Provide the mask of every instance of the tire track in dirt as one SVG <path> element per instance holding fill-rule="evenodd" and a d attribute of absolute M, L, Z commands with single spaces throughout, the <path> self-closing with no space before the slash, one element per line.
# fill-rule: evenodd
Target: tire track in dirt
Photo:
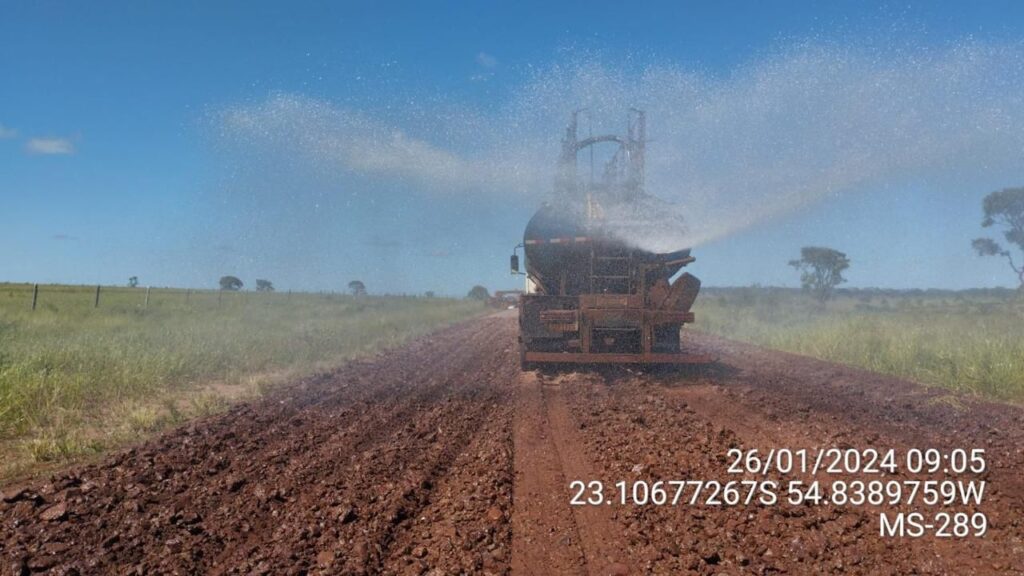
<path fill-rule="evenodd" d="M 520 376 L 516 401 L 516 419 L 514 427 L 515 477 L 513 526 L 512 573 L 525 576 L 552 574 L 586 574 L 586 561 L 580 542 L 579 530 L 565 497 L 568 484 L 557 448 L 552 438 L 551 427 L 540 381 L 535 373 L 529 372 Z"/>
<path fill-rule="evenodd" d="M 572 508 L 587 564 L 587 571 L 591 576 L 630 573 L 626 551 L 622 546 L 623 538 L 622 530 L 607 507 L 584 505 L 579 505 Z M 567 480 L 588 482 L 597 477 L 595 469 L 585 452 L 584 445 L 568 406 L 564 386 L 572 386 L 574 382 L 556 378 L 543 377 L 541 381 L 544 400 L 548 410 L 548 420 L 554 444 Z"/>
<path fill-rule="evenodd" d="M 595 471 L 585 452 L 578 427 L 569 410 L 563 389 L 563 378 L 527 373 L 520 378 L 515 441 L 516 491 L 513 531 L 513 573 L 525 575 L 564 574 L 610 575 L 631 573 L 626 552 L 622 546 L 623 534 L 610 509 L 598 506 L 570 505 L 570 482 L 596 479 Z M 564 385 L 574 385 L 570 378 Z"/>

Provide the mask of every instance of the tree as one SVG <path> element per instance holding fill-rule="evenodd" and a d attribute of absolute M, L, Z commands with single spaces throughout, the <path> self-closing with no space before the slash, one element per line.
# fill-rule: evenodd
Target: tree
<path fill-rule="evenodd" d="M 435 292 L 431 291 L 426 291 L 425 296 L 427 298 L 435 298 Z"/>
<path fill-rule="evenodd" d="M 849 260 L 845 254 L 830 248 L 809 246 L 801 248 L 801 258 L 797 260 L 791 260 L 788 264 L 801 272 L 801 281 L 803 289 L 812 293 L 817 300 L 823 304 L 830 298 L 835 287 L 846 281 L 841 273 L 849 267 Z"/>
<path fill-rule="evenodd" d="M 134 288 L 138 286 L 139 285 L 139 281 L 137 276 L 131 276 L 128 281 L 128 286 L 132 288 Z"/>
<path fill-rule="evenodd" d="M 239 291 L 243 286 L 243 282 L 237 277 L 228 275 L 221 277 L 219 281 L 220 289 L 226 291 Z"/>
<path fill-rule="evenodd" d="M 1003 237 L 1011 248 L 1005 248 L 995 240 L 988 238 L 977 238 L 972 241 L 972 246 L 979 256 L 1001 256 L 1006 258 L 1010 267 L 1017 275 L 1020 290 L 1024 291 L 1024 188 L 1010 188 L 988 194 L 983 200 L 984 217 L 982 227 L 1003 226 Z M 1022 262 L 1018 265 L 1011 250 L 1012 246 L 1022 253 Z"/>
<path fill-rule="evenodd" d="M 467 295 L 467 298 L 475 300 L 484 301 L 488 300 L 490 297 L 488 290 L 484 286 L 476 285 L 471 288 Z"/>
<path fill-rule="evenodd" d="M 263 279 L 256 279 L 256 290 L 260 292 L 271 292 L 275 290 L 271 281 Z"/>
<path fill-rule="evenodd" d="M 348 283 L 348 288 L 353 296 L 362 296 L 367 294 L 367 291 L 365 285 L 362 281 L 358 280 L 354 280 Z"/>

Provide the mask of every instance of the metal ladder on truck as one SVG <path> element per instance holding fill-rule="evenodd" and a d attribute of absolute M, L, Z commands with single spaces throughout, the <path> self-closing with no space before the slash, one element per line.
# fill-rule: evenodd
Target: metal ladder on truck
<path fill-rule="evenodd" d="M 590 252 L 590 294 L 629 294 L 631 290 L 631 284 L 633 268 L 632 263 L 633 258 L 631 250 L 624 255 L 598 255 L 592 246 Z"/>

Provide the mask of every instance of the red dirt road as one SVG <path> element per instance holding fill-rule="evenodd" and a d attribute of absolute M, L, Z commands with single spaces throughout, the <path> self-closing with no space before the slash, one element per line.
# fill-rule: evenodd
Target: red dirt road
<path fill-rule="evenodd" d="M 621 369 L 520 373 L 515 345 L 515 319 L 505 314 L 462 323 L 398 349 L 292 385 L 261 401 L 194 423 L 94 465 L 82 466 L 53 476 L 48 482 L 3 487 L 0 508 L 1 573 L 109 574 L 523 574 L 965 574 L 1024 574 L 1024 409 L 973 400 L 841 366 L 692 334 L 690 344 L 716 354 L 721 361 L 711 369 L 648 373 Z M 615 482 L 689 480 L 812 481 L 910 481 L 927 478 L 987 482 L 981 505 L 790 505 L 782 498 L 777 504 L 691 505 L 689 492 L 675 505 L 620 504 Z M 902 469 L 889 474 L 729 474 L 729 449 L 894 448 L 901 456 L 908 448 L 984 448 L 988 470 L 981 474 L 913 475 Z M 984 512 L 989 530 L 982 538 L 880 537 L 879 513 Z M 610 504 L 571 506 L 574 480 L 603 481 Z"/>

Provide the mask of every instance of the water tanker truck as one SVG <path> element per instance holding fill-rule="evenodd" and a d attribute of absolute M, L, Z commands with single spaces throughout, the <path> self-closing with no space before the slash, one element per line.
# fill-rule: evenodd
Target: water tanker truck
<path fill-rule="evenodd" d="M 610 135 L 578 138 L 578 113 L 574 113 L 563 141 L 554 197 L 539 208 L 526 226 L 523 240 L 511 257 L 512 273 L 525 274 L 526 286 L 519 303 L 520 355 L 524 370 L 544 363 L 604 363 L 681 364 L 709 362 L 708 356 L 686 352 L 681 344 L 682 325 L 695 321 L 691 308 L 699 291 L 701 281 L 681 269 L 696 260 L 687 247 L 668 252 L 653 252 L 635 240 L 649 235 L 642 207 L 648 198 L 643 189 L 645 114 L 631 109 L 626 136 Z M 601 181 L 581 182 L 576 165 L 580 151 L 604 143 L 610 143 L 616 150 L 605 166 Z M 519 249 L 523 250 L 525 272 L 520 271 Z"/>

